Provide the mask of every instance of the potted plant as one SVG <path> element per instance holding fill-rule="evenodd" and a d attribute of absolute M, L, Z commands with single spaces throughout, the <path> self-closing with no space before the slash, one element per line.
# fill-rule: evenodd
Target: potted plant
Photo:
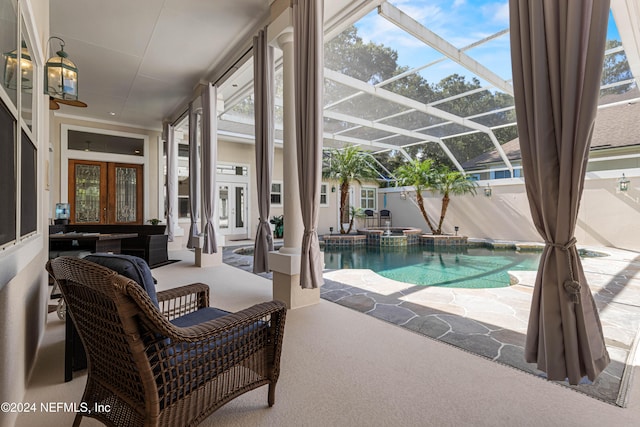
<path fill-rule="evenodd" d="M 151 218 L 153 219 L 150 219 L 146 222 L 152 223 L 150 224 L 155 226 L 160 224 L 161 220 L 157 218 Z"/>
<path fill-rule="evenodd" d="M 277 238 L 281 238 L 283 237 L 284 227 L 283 223 L 284 221 L 283 215 L 278 215 L 280 216 L 274 216 L 270 219 L 270 223 L 275 225 L 274 232 L 274 237 Z"/>

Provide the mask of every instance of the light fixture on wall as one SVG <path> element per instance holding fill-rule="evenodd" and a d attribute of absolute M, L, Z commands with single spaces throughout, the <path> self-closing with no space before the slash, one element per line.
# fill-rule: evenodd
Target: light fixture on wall
<path fill-rule="evenodd" d="M 331 187 L 331 192 L 334 193 L 336 192 L 336 187 L 334 186 Z"/>
<path fill-rule="evenodd" d="M 484 193 L 486 197 L 491 197 L 492 195 L 492 189 L 488 183 L 484 189 Z"/>
<path fill-rule="evenodd" d="M 400 199 L 402 200 L 406 200 L 407 198 L 407 192 L 404 190 L 403 189 L 400 193 Z"/>
<path fill-rule="evenodd" d="M 50 99 L 49 109 L 54 110 L 58 110 L 60 103 L 67 105 L 79 107 L 87 107 L 87 104 L 78 100 L 78 70 L 74 63 L 68 59 L 68 54 L 64 51 L 65 41 L 58 37 L 53 36 L 49 38 L 49 42 L 54 39 L 60 42 L 60 50 L 46 62 L 45 69 L 45 93 L 49 95 Z"/>
<path fill-rule="evenodd" d="M 628 191 L 630 180 L 626 178 L 624 173 L 623 173 L 621 178 L 618 181 L 618 187 L 620 191 L 624 192 Z"/>
<path fill-rule="evenodd" d="M 25 42 L 22 41 L 20 52 L 18 55 L 18 49 L 2 54 L 5 58 L 4 77 L 4 86 L 9 89 L 16 90 L 17 88 L 17 78 L 18 62 L 19 62 L 21 73 L 21 89 L 27 91 L 33 89 L 33 65 L 30 54 Z"/>
<path fill-rule="evenodd" d="M 454 226 L 455 236 L 459 235 L 458 234 L 459 228 L 459 226 Z"/>

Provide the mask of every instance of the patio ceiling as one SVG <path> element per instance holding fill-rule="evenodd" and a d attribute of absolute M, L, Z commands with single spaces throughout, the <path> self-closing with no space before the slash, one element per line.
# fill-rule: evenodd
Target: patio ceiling
<path fill-rule="evenodd" d="M 439 147 L 454 167 L 463 172 L 462 164 L 468 160 L 463 149 L 465 136 L 474 135 L 475 152 L 497 151 L 503 163 L 502 169 L 513 172 L 513 167 L 501 146 L 508 140 L 500 140 L 496 133 L 498 129 L 516 127 L 509 55 L 509 30 L 503 28 L 459 48 L 427 27 L 391 2 L 377 1 L 369 4 L 371 12 L 366 17 L 377 28 L 387 27 L 391 24 L 416 46 L 424 63 L 409 67 L 379 82 L 366 82 L 342 72 L 325 68 L 325 121 L 324 146 L 340 148 L 348 144 L 355 144 L 372 153 L 394 151 L 408 159 L 410 147 L 429 145 Z M 219 130 L 230 138 L 253 138 L 252 64 L 250 60 L 220 88 L 224 93 L 234 86 L 233 95 L 225 98 L 225 109 L 220 116 Z M 625 52 L 633 76 L 640 75 L 640 25 L 635 17 L 640 16 L 640 8 L 631 0 L 612 0 L 612 11 L 623 45 L 606 51 L 606 56 Z M 425 102 L 414 94 L 394 92 L 394 86 L 406 79 L 418 75 L 434 85 L 447 69 L 464 76 L 466 82 L 479 82 L 478 87 Z M 635 77 L 603 85 L 602 90 L 630 84 L 630 90 L 620 99 L 614 96 L 603 97 L 600 104 L 640 98 Z M 479 96 L 500 97 L 487 109 L 480 109 L 469 100 Z M 326 39 L 340 32 L 335 25 Z M 354 22 L 343 22 L 340 28 L 346 28 Z M 280 69 L 282 59 L 278 57 L 276 65 Z M 282 131 L 282 122 L 276 124 L 276 129 Z M 439 26 L 459 24 L 438 22 Z M 470 106 L 464 111 L 459 111 L 461 105 Z M 372 43 L 383 44 L 372 36 Z M 282 80 L 281 72 L 276 72 L 276 78 Z M 281 100 L 277 100 L 277 110 L 281 105 Z M 281 111 L 276 111 L 276 117 L 281 117 Z M 356 17 L 365 16 L 362 10 Z M 283 142 L 276 136 L 277 143 Z"/>

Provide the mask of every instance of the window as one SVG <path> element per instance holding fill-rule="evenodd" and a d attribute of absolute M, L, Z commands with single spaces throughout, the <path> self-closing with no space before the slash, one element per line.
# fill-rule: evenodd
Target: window
<path fill-rule="evenodd" d="M 282 183 L 278 182 L 273 182 L 271 186 L 271 204 L 274 205 L 281 205 L 282 203 Z"/>
<path fill-rule="evenodd" d="M 37 205 L 37 187 L 36 182 L 37 176 L 36 163 L 37 165 L 36 153 L 36 149 L 27 135 L 26 132 L 22 131 L 21 146 L 21 168 L 20 172 L 21 182 L 21 204 L 20 235 L 24 236 L 36 231 L 37 229 L 38 212 Z"/>
<path fill-rule="evenodd" d="M 0 100 L 0 181 L 2 184 L 0 191 L 2 199 L 2 203 L 0 203 L 0 246 L 10 242 L 16 239 L 16 174 L 15 166 L 16 148 L 16 142 L 15 133 L 16 121 L 4 104 Z"/>
<path fill-rule="evenodd" d="M 371 188 L 364 187 L 361 189 L 360 206 L 363 209 L 369 209 L 376 210 L 376 188 Z"/>
<path fill-rule="evenodd" d="M 248 176 L 248 166 L 222 165 L 217 165 L 217 173 L 223 175 Z"/>
<path fill-rule="evenodd" d="M 500 179 L 511 178 L 511 174 L 509 170 L 501 170 L 503 171 L 498 171 L 492 172 L 493 177 L 491 178 L 494 179 Z"/>
<path fill-rule="evenodd" d="M 0 50 L 3 54 L 3 71 L 0 77 L 0 184 L 0 247 L 6 247 L 13 244 L 19 244 L 21 239 L 37 232 L 41 211 L 38 206 L 38 145 L 32 130 L 35 123 L 35 116 L 38 85 L 34 80 L 33 76 L 37 75 L 36 64 L 27 30 L 23 20 L 19 21 L 20 13 L 20 2 L 8 0 L 0 0 Z"/>
<path fill-rule="evenodd" d="M 320 206 L 324 206 L 324 207 L 328 206 L 328 197 L 327 193 L 328 185 L 326 184 L 321 184 L 320 191 Z"/>

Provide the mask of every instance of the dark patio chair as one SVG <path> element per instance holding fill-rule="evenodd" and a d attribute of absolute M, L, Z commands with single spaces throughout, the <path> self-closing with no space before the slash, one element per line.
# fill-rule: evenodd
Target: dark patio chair
<path fill-rule="evenodd" d="M 379 227 L 383 227 L 387 225 L 386 222 L 389 221 L 389 226 L 391 226 L 391 213 L 390 211 L 386 209 L 382 209 L 379 213 Z"/>
<path fill-rule="evenodd" d="M 93 417 L 110 426 L 173 426 L 196 425 L 225 403 L 250 390 L 269 384 L 268 405 L 273 406 L 278 377 L 286 310 L 284 304 L 277 301 L 262 303 L 236 313 L 231 313 L 209 307 L 209 287 L 204 284 L 193 284 L 155 293 L 150 273 L 144 262 L 126 266 L 125 274 L 142 277 L 144 283 L 139 283 L 108 268 L 90 261 L 68 257 L 61 257 L 48 261 L 47 270 L 58 282 L 67 305 L 67 314 L 74 322 L 86 351 L 88 366 L 87 382 L 82 401 L 90 411 L 77 413 L 73 426 L 79 425 L 83 416 Z"/>
<path fill-rule="evenodd" d="M 365 217 L 364 219 L 365 227 L 371 227 L 372 225 L 375 226 L 375 213 L 373 210 L 369 209 L 365 209 L 364 212 Z"/>

